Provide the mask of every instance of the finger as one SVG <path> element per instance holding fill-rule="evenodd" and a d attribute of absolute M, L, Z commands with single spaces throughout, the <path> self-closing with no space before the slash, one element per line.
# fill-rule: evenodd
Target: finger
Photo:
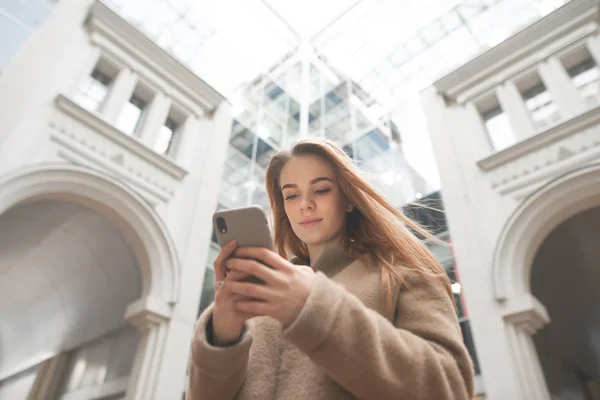
<path fill-rule="evenodd" d="M 245 300 L 247 301 L 236 301 L 235 305 L 236 309 L 242 312 L 255 315 L 256 316 L 271 316 L 273 308 L 271 304 L 263 301 Z"/>
<path fill-rule="evenodd" d="M 231 257 L 232 254 L 237 246 L 236 241 L 232 241 L 223 247 L 222 248 L 213 263 L 214 267 L 215 275 L 215 281 L 222 281 L 225 279 L 226 273 L 225 275 L 224 261 Z"/>
<path fill-rule="evenodd" d="M 232 271 L 237 271 L 254 276 L 265 281 L 269 285 L 275 285 L 282 280 L 281 273 L 280 271 L 276 271 L 257 261 L 248 259 L 237 258 L 233 258 L 228 261 L 228 266 Z"/>
<path fill-rule="evenodd" d="M 234 294 L 250 298 L 266 301 L 272 300 L 276 296 L 273 290 L 265 285 L 252 283 L 242 282 L 227 282 L 227 289 Z"/>
<path fill-rule="evenodd" d="M 240 300 L 249 300 L 249 298 L 245 296 L 232 292 L 229 288 L 229 284 L 225 284 L 215 291 L 215 302 L 222 304 L 233 302 Z"/>
<path fill-rule="evenodd" d="M 245 272 L 237 270 L 230 270 L 227 275 L 226 279 L 224 280 L 229 281 L 241 281 L 251 276 L 251 275 Z"/>
<path fill-rule="evenodd" d="M 280 270 L 284 272 L 292 270 L 294 266 L 289 261 L 283 258 L 278 254 L 273 251 L 266 248 L 256 247 L 241 247 L 234 250 L 234 257 L 238 258 L 251 259 L 257 260 L 270 267 L 276 270 Z"/>

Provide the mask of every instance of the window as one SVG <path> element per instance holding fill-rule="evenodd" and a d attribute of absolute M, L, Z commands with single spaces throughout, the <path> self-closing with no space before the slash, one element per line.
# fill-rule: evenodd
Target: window
<path fill-rule="evenodd" d="M 147 103 L 138 95 L 134 93 L 129 102 L 125 106 L 120 115 L 117 122 L 117 128 L 119 129 L 128 135 L 134 135 L 138 131 L 143 112 Z"/>
<path fill-rule="evenodd" d="M 104 72 L 97 67 L 87 79 L 81 87 L 79 91 L 75 96 L 75 101 L 90 112 L 99 112 L 104 104 L 108 91 L 113 79 L 110 75 Z"/>
<path fill-rule="evenodd" d="M 179 125 L 172 117 L 168 117 L 163 126 L 161 126 L 158 135 L 157 141 L 155 145 L 155 151 L 159 153 L 171 155 L 174 139 L 178 131 Z"/>
<path fill-rule="evenodd" d="M 567 72 L 572 79 L 573 83 L 581 95 L 588 106 L 593 107 L 600 104 L 600 70 L 593 59 L 589 55 L 586 59 L 567 69 Z"/>
<path fill-rule="evenodd" d="M 520 88 L 522 96 L 533 120 L 533 121 L 537 130 L 543 129 L 559 121 L 560 119 L 560 115 L 558 109 L 546 87 L 537 75 L 535 75 L 533 85 L 528 85 L 528 87 Z M 522 86 L 518 84 L 517 86 Z"/>
<path fill-rule="evenodd" d="M 509 147 L 517 142 L 517 140 L 511 126 L 507 116 L 498 104 L 497 106 L 483 113 L 482 114 L 482 118 L 494 150 L 499 151 L 508 147 Z"/>
<path fill-rule="evenodd" d="M 499 151 L 511 146 L 517 142 L 517 138 L 507 115 L 501 107 L 495 94 L 491 94 L 477 102 L 476 106 L 486 130 L 490 141 L 494 150 Z"/>

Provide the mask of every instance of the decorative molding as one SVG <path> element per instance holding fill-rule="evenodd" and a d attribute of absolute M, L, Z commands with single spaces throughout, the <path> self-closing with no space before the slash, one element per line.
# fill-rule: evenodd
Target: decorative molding
<path fill-rule="evenodd" d="M 596 107 L 573 118 L 560 123 L 540 133 L 477 162 L 480 169 L 486 172 L 493 188 L 501 194 L 507 194 L 560 174 L 562 170 L 568 169 L 586 162 L 600 155 L 600 107 Z"/>
<path fill-rule="evenodd" d="M 142 333 L 146 333 L 150 331 L 161 324 L 165 324 L 170 320 L 172 310 L 168 305 L 162 301 L 149 296 L 139 299 L 128 305 L 125 314 L 125 318 Z"/>
<path fill-rule="evenodd" d="M 143 198 L 137 193 L 112 176 L 83 167 L 67 164 L 45 163 L 23 167 L 5 175 L 0 175 L 0 214 L 17 204 L 34 199 L 51 198 L 80 203 L 107 217 L 117 225 L 130 244 L 138 262 L 142 279 L 142 296 L 150 296 L 167 304 L 175 304 L 179 298 L 181 272 L 179 260 L 175 246 L 163 221 Z"/>
<path fill-rule="evenodd" d="M 527 294 L 526 296 L 514 301 L 513 305 L 504 310 L 502 314 L 505 321 L 513 325 L 518 329 L 526 333 L 531 336 L 544 326 L 550 322 L 550 318 L 545 307 L 543 305 L 536 297 L 531 294 Z"/>
<path fill-rule="evenodd" d="M 56 108 L 48 125 L 54 129 L 51 133 L 51 139 L 62 148 L 79 156 L 79 163 L 96 164 L 129 181 L 161 201 L 168 201 L 174 194 L 176 189 L 187 174 L 185 170 L 166 157 L 159 154 L 150 149 L 136 139 L 125 134 L 96 115 L 91 113 L 63 95 L 59 95 L 55 100 Z M 67 154 L 61 154 L 65 157 L 70 158 Z"/>
<path fill-rule="evenodd" d="M 530 293 L 530 272 L 536 252 L 548 234 L 560 224 L 570 217 L 578 213 L 600 205 L 600 165 L 596 158 L 596 164 L 573 170 L 561 176 L 557 177 L 527 197 L 509 217 L 498 238 L 492 261 L 492 283 L 495 297 L 498 301 L 507 302 L 522 298 Z"/>
<path fill-rule="evenodd" d="M 464 93 L 469 92 L 468 96 L 462 96 L 460 102 L 468 101 L 464 97 L 472 98 L 507 79 L 508 75 L 502 72 L 511 69 L 513 75 L 532 66 L 556 51 L 563 49 L 571 43 L 565 43 L 565 38 L 572 43 L 576 42 L 598 31 L 599 6 L 597 0 L 573 0 L 538 21 L 518 32 L 503 42 L 479 55 L 459 68 L 437 81 L 433 85 L 439 93 L 456 99 Z M 527 60 L 537 52 L 538 56 Z"/>
<path fill-rule="evenodd" d="M 119 49 L 126 54 L 131 55 L 138 66 L 142 66 L 150 71 L 154 75 L 165 81 L 169 87 L 174 88 L 193 103 L 201 105 L 205 113 L 209 114 L 213 112 L 219 104 L 226 100 L 224 96 L 200 78 L 192 71 L 122 18 L 99 0 L 92 7 L 85 23 L 93 42 L 116 56 L 110 47 Z M 131 68 L 139 72 L 135 65 L 126 64 Z"/>

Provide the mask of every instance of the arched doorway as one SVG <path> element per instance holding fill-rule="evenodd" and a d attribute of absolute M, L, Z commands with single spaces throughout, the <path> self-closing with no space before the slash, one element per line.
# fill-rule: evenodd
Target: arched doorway
<path fill-rule="evenodd" d="M 535 257 L 531 274 L 531 292 L 547 309 L 551 322 L 538 332 L 533 338 L 551 396 L 557 400 L 577 399 L 588 400 L 600 400 L 600 207 L 596 207 L 569 218 L 554 229 L 541 245 Z"/>
<path fill-rule="evenodd" d="M 2 335 L 0 347 L 0 376 L 9 375 L 0 392 L 4 397 L 13 399 L 26 398 L 41 363 L 51 356 L 67 354 L 62 372 L 53 397 L 93 388 L 99 389 L 129 376 L 137 347 L 138 333 L 124 318 L 127 306 L 141 296 L 141 282 L 139 268 L 134 253 L 119 230 L 103 216 L 77 203 L 54 200 L 42 200 L 13 207 L 0 216 L 0 331 Z M 10 379 L 12 371 L 21 371 L 18 379 Z M 26 393 L 19 393 L 18 387 Z"/>
<path fill-rule="evenodd" d="M 105 174 L 69 164 L 40 164 L 26 167 L 0 177 L 0 222 L 6 218 L 0 227 L 9 231 L 3 236 L 6 256 L 2 269 L 8 271 L 26 254 L 41 252 L 37 257 L 53 262 L 57 269 L 66 268 L 61 274 L 68 276 L 76 270 L 60 264 L 61 257 L 75 264 L 99 265 L 104 263 L 92 258 L 113 257 L 110 277 L 124 280 L 116 284 L 118 295 L 101 297 L 101 279 L 107 279 L 97 268 L 87 268 L 94 279 L 81 278 L 77 280 L 60 279 L 51 273 L 46 278 L 46 284 L 54 279 L 53 285 L 70 282 L 59 290 L 59 300 L 35 303 L 36 290 L 24 290 L 29 296 L 21 297 L 17 289 L 11 289 L 12 307 L 18 319 L 21 309 L 32 308 L 35 315 L 58 309 L 49 306 L 62 305 L 62 324 L 56 323 L 59 333 L 45 337 L 29 349 L 12 349 L 15 343 L 3 338 L 18 337 L 20 331 L 44 329 L 33 316 L 9 325 L 15 332 L 0 335 L 0 352 L 11 350 L 12 354 L 1 367 L 0 382 L 18 371 L 21 383 L 33 379 L 36 398 L 46 398 L 49 383 L 45 376 L 56 376 L 56 370 L 81 369 L 82 362 L 67 363 L 74 357 L 58 357 L 75 346 L 97 349 L 112 340 L 114 352 L 122 352 L 123 346 L 134 353 L 131 369 L 128 361 L 121 362 L 120 371 L 131 371 L 131 375 L 112 387 L 126 388 L 128 398 L 146 398 L 150 395 L 159 370 L 173 306 L 179 298 L 179 263 L 174 245 L 161 219 L 147 202 L 123 183 Z M 29 274 L 17 272 L 10 282 L 27 284 L 26 275 L 41 275 L 41 269 L 30 268 Z M 86 319 L 79 306 L 104 316 L 102 325 Z M 36 359 L 44 353 L 43 373 L 28 373 L 29 367 L 34 368 Z M 77 234 L 64 235 L 57 226 L 77 226 Z M 75 356 L 93 360 L 98 358 L 97 352 L 91 350 Z M 96 392 L 76 393 L 75 397 L 98 397 L 101 393 Z M 29 234 L 13 237 L 12 227 Z M 71 382 L 69 388 L 83 389 Z M 34 304 L 42 304 L 40 312 Z M 81 323 L 70 324 L 72 318 Z M 126 319 L 131 325 L 121 325 Z M 26 222 L 32 218 L 39 223 Z M 30 245 L 31 238 L 38 246 Z M 58 245 L 62 241 L 72 245 Z M 102 242 L 96 235 L 105 237 Z"/>
<path fill-rule="evenodd" d="M 566 173 L 551 181 L 530 195 L 518 206 L 505 225 L 499 237 L 493 257 L 492 270 L 494 295 L 505 323 L 506 337 L 511 350 L 510 355 L 524 398 L 546 400 L 551 398 L 550 389 L 544 373 L 534 337 L 552 320 L 544 303 L 532 289 L 532 271 L 537 254 L 545 240 L 564 222 L 581 213 L 600 207 L 600 164 L 592 164 Z"/>

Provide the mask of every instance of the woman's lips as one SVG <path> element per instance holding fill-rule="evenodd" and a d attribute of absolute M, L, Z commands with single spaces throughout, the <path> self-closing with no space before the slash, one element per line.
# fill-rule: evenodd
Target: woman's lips
<path fill-rule="evenodd" d="M 300 225 L 303 227 L 310 227 L 315 225 L 322 221 L 322 219 L 311 219 L 306 221 L 300 222 Z"/>

